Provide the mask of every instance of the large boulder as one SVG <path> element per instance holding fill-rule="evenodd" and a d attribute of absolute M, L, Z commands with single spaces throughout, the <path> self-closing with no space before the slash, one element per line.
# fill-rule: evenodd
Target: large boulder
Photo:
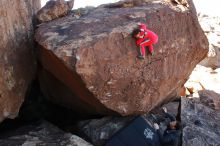
<path fill-rule="evenodd" d="M 217 93 L 213 91 L 207 90 L 202 90 L 204 91 L 199 91 L 199 94 L 201 103 L 207 106 L 216 110 L 220 110 L 220 94 Z"/>
<path fill-rule="evenodd" d="M 14 1 L 14 0 L 0 1 L 0 39 L 1 37 L 0 44 L 0 122 L 6 118 L 14 118 L 17 114 L 22 103 L 27 90 L 28 86 L 33 78 L 36 65 L 33 54 L 33 25 L 32 20 L 35 13 L 40 7 L 40 0 L 27 0 L 29 1 L 18 0 Z"/>
<path fill-rule="evenodd" d="M 163 102 L 170 100 L 176 95 L 179 89 L 185 82 L 193 69 L 206 55 L 208 51 L 208 42 L 198 22 L 193 3 L 188 1 L 189 7 L 171 3 L 163 1 L 144 2 L 140 4 L 127 7 L 112 8 L 107 5 L 101 6 L 93 10 L 89 13 L 77 19 L 72 16 L 62 18 L 40 25 L 36 31 L 35 38 L 39 45 L 38 50 L 38 58 L 42 65 L 42 69 L 39 72 L 39 77 L 41 88 L 45 96 L 52 101 L 70 108 L 76 109 L 81 112 L 107 114 L 118 113 L 122 115 L 141 114 L 149 111 Z M 155 56 L 149 56 L 144 60 L 140 60 L 136 59 L 138 49 L 135 45 L 135 41 L 130 34 L 137 26 L 137 22 L 147 22 L 148 27 L 159 35 L 159 42 L 155 46 Z"/>
<path fill-rule="evenodd" d="M 71 12 L 71 8 L 72 9 L 74 4 L 74 0 L 67 1 L 61 0 L 51 0 L 47 2 L 45 6 L 40 9 L 37 13 L 37 18 L 40 23 L 41 23 L 53 20 L 54 19 L 67 15 L 70 10 Z"/>

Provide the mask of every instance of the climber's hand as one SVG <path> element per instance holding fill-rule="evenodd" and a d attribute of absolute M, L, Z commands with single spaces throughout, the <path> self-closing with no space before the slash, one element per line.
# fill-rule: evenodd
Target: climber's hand
<path fill-rule="evenodd" d="M 157 131 L 159 129 L 159 125 L 156 123 L 154 123 L 154 127 Z"/>
<path fill-rule="evenodd" d="M 162 108 L 164 113 L 167 113 L 167 109 L 168 108 L 164 107 Z"/>

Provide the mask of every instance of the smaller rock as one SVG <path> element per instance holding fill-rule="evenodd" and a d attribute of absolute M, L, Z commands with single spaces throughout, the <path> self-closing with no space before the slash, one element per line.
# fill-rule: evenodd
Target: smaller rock
<path fill-rule="evenodd" d="M 182 97 L 189 96 L 191 94 L 188 89 L 184 86 L 181 88 L 180 88 L 178 96 Z"/>
<path fill-rule="evenodd" d="M 78 129 L 82 130 L 80 132 L 84 134 L 90 139 L 93 144 L 97 146 L 101 146 L 111 137 L 118 131 L 126 125 L 135 117 L 103 117 L 105 118 L 82 121 L 78 123 Z"/>
<path fill-rule="evenodd" d="M 45 6 L 40 9 L 37 14 L 37 18 L 40 23 L 41 23 L 53 20 L 54 19 L 67 15 L 70 10 L 71 12 L 71 8 L 72 9 L 74 4 L 74 0 L 66 1 L 62 0 L 58 0 L 54 1 L 55 0 L 51 0 L 47 2 Z"/>
<path fill-rule="evenodd" d="M 69 134 L 71 133 L 66 133 L 49 123 L 45 121 L 39 121 L 34 124 L 25 126 L 13 131 L 6 133 L 2 134 L 1 132 L 0 137 L 0 145 L 3 146 L 22 146 L 71 146 L 93 146 L 76 135 Z"/>
<path fill-rule="evenodd" d="M 79 8 L 77 9 L 72 11 L 74 15 L 74 17 L 79 18 L 85 15 L 87 15 L 96 8 L 91 6 L 87 6 L 83 8 Z"/>
<path fill-rule="evenodd" d="M 200 99 L 203 104 L 208 106 L 214 109 L 219 110 L 220 110 L 220 94 L 216 93 L 213 91 L 207 90 L 203 90 L 205 91 L 199 91 Z"/>

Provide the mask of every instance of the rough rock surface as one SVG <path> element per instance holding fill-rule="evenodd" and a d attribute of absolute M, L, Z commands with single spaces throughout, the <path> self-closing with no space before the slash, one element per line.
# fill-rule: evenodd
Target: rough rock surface
<path fill-rule="evenodd" d="M 200 64 L 205 66 L 210 67 L 215 69 L 220 67 L 220 16 L 219 9 L 218 4 L 219 6 L 219 1 L 217 0 L 208 1 L 204 0 L 193 0 L 195 4 L 198 15 L 199 22 L 207 37 L 209 42 L 209 51 L 207 56 Z"/>
<path fill-rule="evenodd" d="M 134 117 L 103 117 L 105 118 L 83 121 L 79 122 L 77 127 L 84 136 L 85 134 L 92 143 L 93 144 L 97 146 L 101 146 L 110 138 L 117 132 L 128 124 Z"/>
<path fill-rule="evenodd" d="M 193 4 L 189 1 L 189 7 L 171 4 L 164 1 L 153 1 L 137 6 L 126 8 L 107 8 L 104 6 L 99 7 L 88 14 L 77 19 L 72 16 L 61 18 L 39 26 L 36 32 L 35 38 L 39 45 L 39 59 L 43 67 L 40 73 L 40 81 L 41 87 L 46 97 L 55 102 L 68 107 L 74 108 L 82 112 L 100 113 L 105 114 L 114 111 L 122 115 L 138 114 L 147 112 L 165 101 L 169 100 L 176 95 L 177 91 L 183 85 L 196 64 L 202 60 L 206 55 L 208 51 L 208 42 L 198 22 Z M 144 60 L 137 60 L 136 57 L 138 48 L 135 45 L 135 41 L 131 36 L 132 30 L 137 26 L 137 22 L 146 22 L 149 28 L 156 32 L 159 36 L 159 42 L 155 46 L 155 56 L 149 56 Z"/>
<path fill-rule="evenodd" d="M 67 15 L 70 10 L 71 12 L 71 8 L 72 9 L 74 4 L 74 0 L 67 1 L 61 0 L 51 0 L 47 2 L 45 6 L 40 9 L 37 14 L 37 18 L 40 23 L 50 21 L 57 18 Z"/>
<path fill-rule="evenodd" d="M 185 146 L 209 146 L 211 145 L 216 146 L 220 145 L 220 123 L 219 125 L 220 117 L 220 112 L 219 110 L 215 110 L 214 111 L 213 106 L 209 106 L 198 99 L 192 99 L 182 98 L 181 101 L 181 119 L 184 126 L 183 130 L 182 145 Z"/>
<path fill-rule="evenodd" d="M 33 27 L 32 20 L 35 13 L 40 7 L 40 0 L 31 0 L 27 1 L 19 0 L 4 0 L 0 2 L 0 56 L 0 122 L 6 118 L 14 118 L 17 114 L 20 107 L 24 99 L 25 94 L 27 90 L 28 86 L 34 75 L 35 65 L 33 54 Z"/>
<path fill-rule="evenodd" d="M 199 94 L 201 103 L 202 103 L 207 106 L 214 109 L 219 110 L 220 110 L 220 94 L 213 92 L 215 91 L 206 90 L 202 90 L 204 91 L 199 91 Z"/>
<path fill-rule="evenodd" d="M 0 145 L 5 146 L 32 146 L 81 146 L 93 146 L 87 142 L 79 137 L 75 135 L 69 134 L 71 133 L 66 133 L 49 123 L 45 121 L 41 121 L 34 124 L 25 126 L 13 131 L 3 134 L 0 135 Z"/>

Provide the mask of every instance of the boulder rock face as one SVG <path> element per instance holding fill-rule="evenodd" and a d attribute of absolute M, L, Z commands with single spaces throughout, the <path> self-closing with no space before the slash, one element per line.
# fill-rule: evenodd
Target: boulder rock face
<path fill-rule="evenodd" d="M 201 100 L 199 99 L 192 99 L 182 98 L 181 101 L 181 120 L 184 126 L 183 130 L 182 145 L 185 146 L 201 146 L 220 145 L 220 130 L 219 132 L 220 126 L 219 122 L 220 118 L 220 111 L 213 108 L 213 105 L 208 105 L 208 103 L 204 103 L 204 98 L 206 98 L 206 101 L 210 100 L 210 97 L 208 97 L 208 93 L 205 97 L 203 94 Z"/>
<path fill-rule="evenodd" d="M 75 135 L 69 134 L 71 133 L 66 133 L 53 125 L 45 121 L 40 121 L 32 125 L 27 125 L 17 129 L 17 130 L 3 134 L 0 135 L 0 145 L 8 145 L 12 146 L 19 145 L 26 146 L 24 145 L 31 146 L 38 146 L 42 145 L 47 146 L 74 146 L 93 146 L 87 142 L 79 137 Z"/>
<path fill-rule="evenodd" d="M 165 1 L 155 1 L 151 2 L 143 2 L 142 5 L 117 8 L 111 8 L 105 5 L 99 7 L 87 14 L 77 19 L 72 16 L 61 18 L 42 25 L 36 30 L 35 38 L 39 45 L 39 59 L 43 67 L 39 77 L 42 90 L 48 99 L 55 102 L 82 112 L 98 113 L 107 114 L 118 113 L 122 115 L 127 115 L 144 113 L 149 111 L 163 102 L 169 100 L 174 97 L 179 89 L 185 82 L 195 65 L 205 57 L 208 51 L 208 42 L 198 22 L 193 3 L 188 1 L 189 7 L 169 3 Z M 135 40 L 131 36 L 132 31 L 136 28 L 138 22 L 147 22 L 148 28 L 157 33 L 159 37 L 159 42 L 155 46 L 155 56 L 148 55 L 145 60 L 140 60 L 136 59 L 138 49 L 135 44 Z"/>
<path fill-rule="evenodd" d="M 33 55 L 33 30 L 32 19 L 34 14 L 40 7 L 40 0 L 31 0 L 27 1 L 19 0 L 4 0 L 0 2 L 0 56 L 0 122 L 5 118 L 14 118 L 17 114 L 21 104 L 22 104 L 28 86 L 34 75 L 35 63 Z"/>
<path fill-rule="evenodd" d="M 68 12 L 72 9 L 74 4 L 74 0 L 67 1 L 61 0 L 51 0 L 47 2 L 45 6 L 40 9 L 37 14 L 37 17 L 38 21 L 42 23 L 43 22 L 51 21 L 52 20 L 60 17 L 63 16 L 67 15 Z"/>

